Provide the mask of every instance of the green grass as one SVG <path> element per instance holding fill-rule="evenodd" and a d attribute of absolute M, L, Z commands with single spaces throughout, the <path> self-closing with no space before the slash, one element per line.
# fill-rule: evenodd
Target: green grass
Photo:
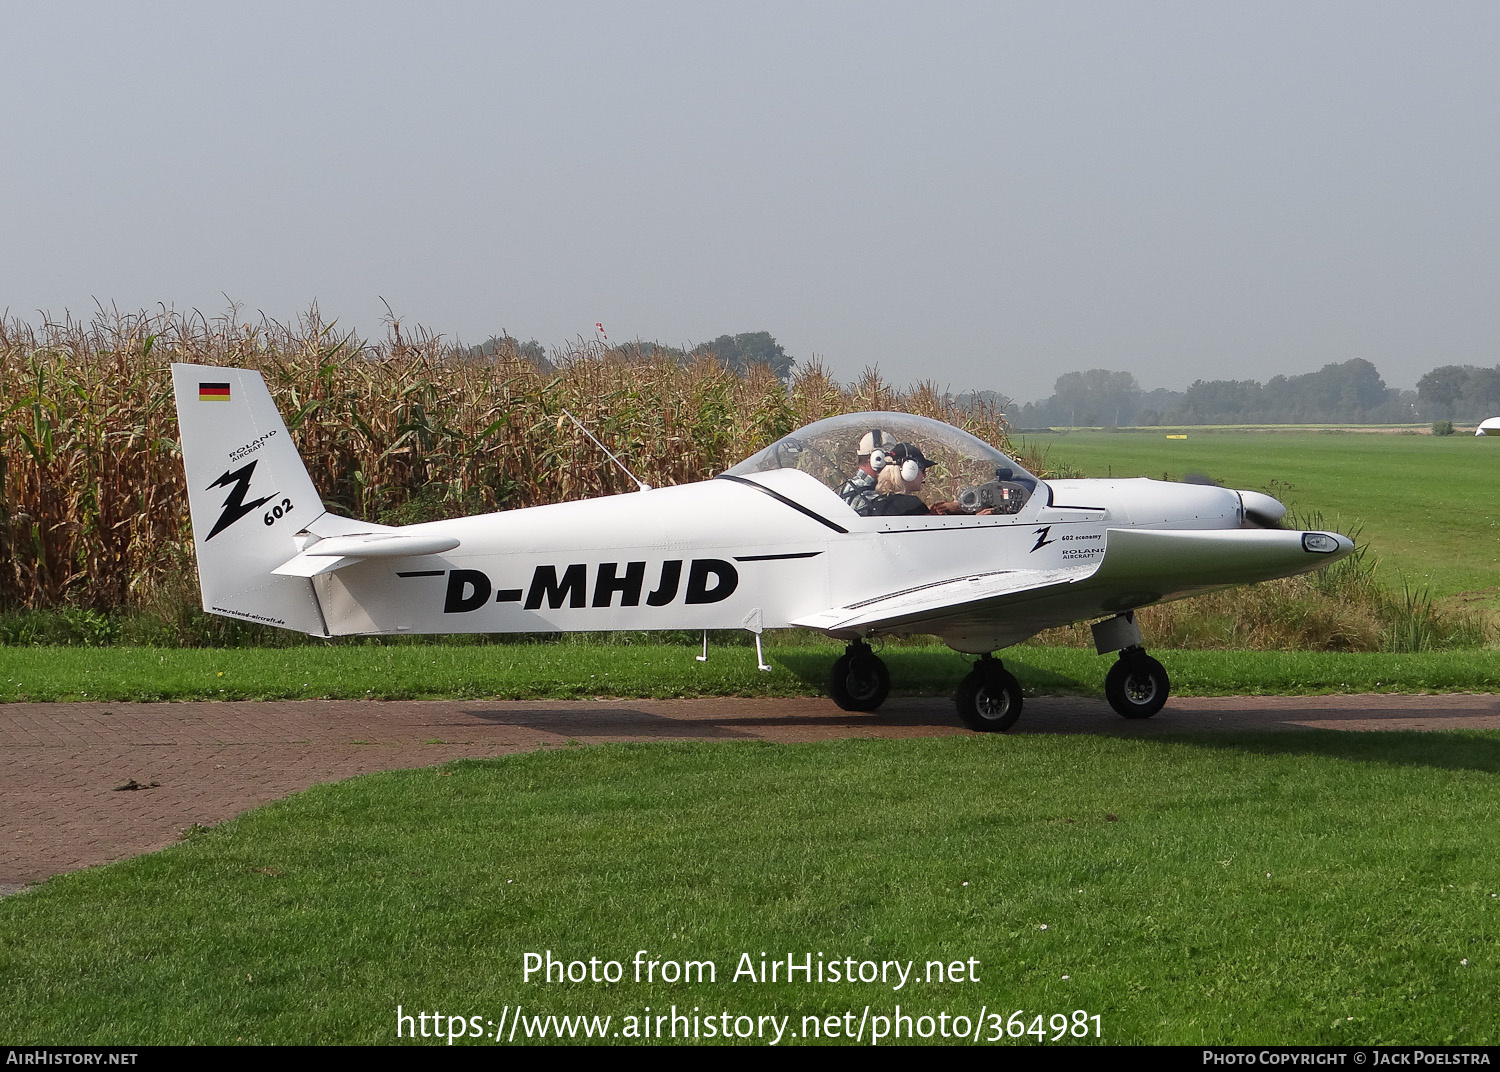
<path fill-rule="evenodd" d="M 1399 591 L 1404 580 L 1414 587 L 1428 585 L 1436 598 L 1481 591 L 1492 605 L 1500 601 L 1500 441 L 1486 437 L 1335 433 L 1306 431 L 1251 432 L 1193 429 L 1172 430 L 1187 432 L 1186 440 L 1166 440 L 1164 430 L 1088 431 L 1024 437 L 1027 445 L 1045 450 L 1050 466 L 1070 465 L 1090 477 L 1146 477 L 1179 479 L 1193 471 L 1207 474 L 1230 488 L 1268 491 L 1300 512 L 1319 511 L 1327 524 L 1340 529 L 1363 525 L 1363 536 L 1379 560 L 1383 582 Z"/>
<path fill-rule="evenodd" d="M 1492 846 L 1500 809 L 1500 734 L 1305 733 L 1145 741 L 1076 737 L 961 738 L 774 746 L 750 744 L 597 746 L 385 774 L 314 789 L 189 838 L 168 851 L 62 877 L 0 903 L 0 1036 L 15 1044 L 392 1043 L 398 1008 L 498 1021 L 507 1006 L 537 1013 L 625 1016 L 698 1008 L 702 1014 L 788 1015 L 799 1034 L 803 1015 L 922 1013 L 1097 1013 L 1106 1044 L 1494 1044 L 1500 1037 L 1493 1006 L 1500 975 L 1500 881 Z M 743 953 L 755 961 L 821 953 L 826 960 L 975 961 L 978 982 L 846 983 L 734 981 Z M 558 960 L 620 960 L 627 974 L 619 984 L 524 981 L 523 955 L 550 950 Z M 713 961 L 715 983 L 634 983 L 629 971 L 637 949 L 659 959 Z"/>
<path fill-rule="evenodd" d="M 708 663 L 696 662 L 697 648 L 666 645 L 621 646 L 595 643 L 504 645 L 305 646 L 279 649 L 203 649 L 0 647 L 0 702 L 75 700 L 133 701 L 332 698 L 336 699 L 650 697 L 721 695 L 764 696 L 822 695 L 830 666 L 841 648 L 831 643 L 782 645 L 772 641 L 766 650 L 773 672 L 757 672 L 752 647 L 711 647 Z M 1326 692 L 1495 691 L 1500 685 L 1500 661 L 1492 650 L 1459 650 L 1405 654 L 1157 650 L 1178 695 L 1279 694 Z M 1028 693 L 1102 695 L 1102 680 L 1114 658 L 1083 649 L 1024 645 L 1000 653 Z M 896 694 L 949 695 L 973 662 L 940 645 L 891 645 L 883 650 Z"/>

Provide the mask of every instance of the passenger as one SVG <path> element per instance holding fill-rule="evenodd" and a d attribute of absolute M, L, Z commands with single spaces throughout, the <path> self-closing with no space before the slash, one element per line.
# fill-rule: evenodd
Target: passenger
<path fill-rule="evenodd" d="M 858 450 L 858 468 L 853 476 L 839 487 L 837 494 L 857 512 L 863 516 L 868 516 L 877 495 L 876 486 L 878 474 L 885 467 L 888 456 L 883 447 L 888 438 L 880 429 L 872 429 L 862 437 Z"/>
<path fill-rule="evenodd" d="M 940 502 L 929 507 L 917 494 L 925 484 L 927 470 L 937 463 L 926 458 L 917 446 L 901 443 L 892 448 L 888 462 L 882 469 L 876 483 L 877 494 L 871 505 L 870 514 L 875 516 L 948 515 L 961 513 L 962 509 L 957 502 Z M 987 509 L 980 513 L 992 513 Z"/>

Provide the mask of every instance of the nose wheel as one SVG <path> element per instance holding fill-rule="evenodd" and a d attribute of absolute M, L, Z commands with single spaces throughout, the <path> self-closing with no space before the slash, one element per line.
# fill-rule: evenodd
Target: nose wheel
<path fill-rule="evenodd" d="M 959 687 L 956 699 L 959 716 L 967 727 L 978 732 L 1004 732 L 1013 726 L 1020 717 L 1022 706 L 1021 688 L 1016 678 L 1002 667 L 1001 662 L 986 654 L 976 662 L 974 670 L 963 679 Z"/>
<path fill-rule="evenodd" d="M 849 711 L 870 712 L 876 710 L 888 696 L 890 685 L 889 671 L 884 663 L 863 640 L 848 644 L 845 653 L 836 660 L 830 673 L 829 686 L 830 696 L 841 709 Z"/>
<path fill-rule="evenodd" d="M 1105 693 L 1108 703 L 1121 716 L 1131 719 L 1149 718 L 1161 710 L 1170 693 L 1170 681 L 1162 664 L 1137 647 L 1122 650 L 1118 659 L 1106 676 Z"/>

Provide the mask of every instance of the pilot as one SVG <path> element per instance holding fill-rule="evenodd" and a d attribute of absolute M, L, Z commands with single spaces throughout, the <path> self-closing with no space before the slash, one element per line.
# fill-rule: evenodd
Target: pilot
<path fill-rule="evenodd" d="M 877 495 L 876 486 L 878 475 L 887 463 L 888 455 L 884 448 L 890 439 L 881 429 L 872 429 L 861 438 L 858 451 L 858 468 L 854 476 L 847 480 L 839 487 L 837 494 L 858 513 L 867 516 Z"/>
<path fill-rule="evenodd" d="M 926 481 L 926 471 L 937 463 L 926 458 L 917 446 L 899 442 L 891 448 L 887 462 L 876 481 L 877 494 L 871 505 L 870 514 L 877 516 L 898 516 L 931 514 L 946 515 L 962 513 L 962 509 L 957 502 L 940 502 L 929 507 L 918 495 Z"/>

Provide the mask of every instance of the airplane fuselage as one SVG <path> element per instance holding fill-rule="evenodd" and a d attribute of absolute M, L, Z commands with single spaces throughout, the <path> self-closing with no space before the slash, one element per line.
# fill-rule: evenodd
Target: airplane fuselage
<path fill-rule="evenodd" d="M 1140 521 L 1151 528 L 1238 528 L 1243 517 L 1237 494 L 1221 488 L 1142 481 L 1059 481 L 1045 487 L 1017 515 L 861 517 L 816 480 L 794 470 L 730 479 L 411 526 L 401 533 L 457 538 L 459 547 L 442 554 L 361 561 L 313 579 L 329 634 L 405 633 L 491 633 L 611 630 L 779 628 L 823 610 L 968 576 L 1015 570 L 1052 570 L 1089 565 L 1103 559 L 1111 530 Z M 1052 624 L 1076 620 L 1075 606 L 1058 603 L 1054 611 L 1022 615 L 990 637 L 1012 643 Z"/>

